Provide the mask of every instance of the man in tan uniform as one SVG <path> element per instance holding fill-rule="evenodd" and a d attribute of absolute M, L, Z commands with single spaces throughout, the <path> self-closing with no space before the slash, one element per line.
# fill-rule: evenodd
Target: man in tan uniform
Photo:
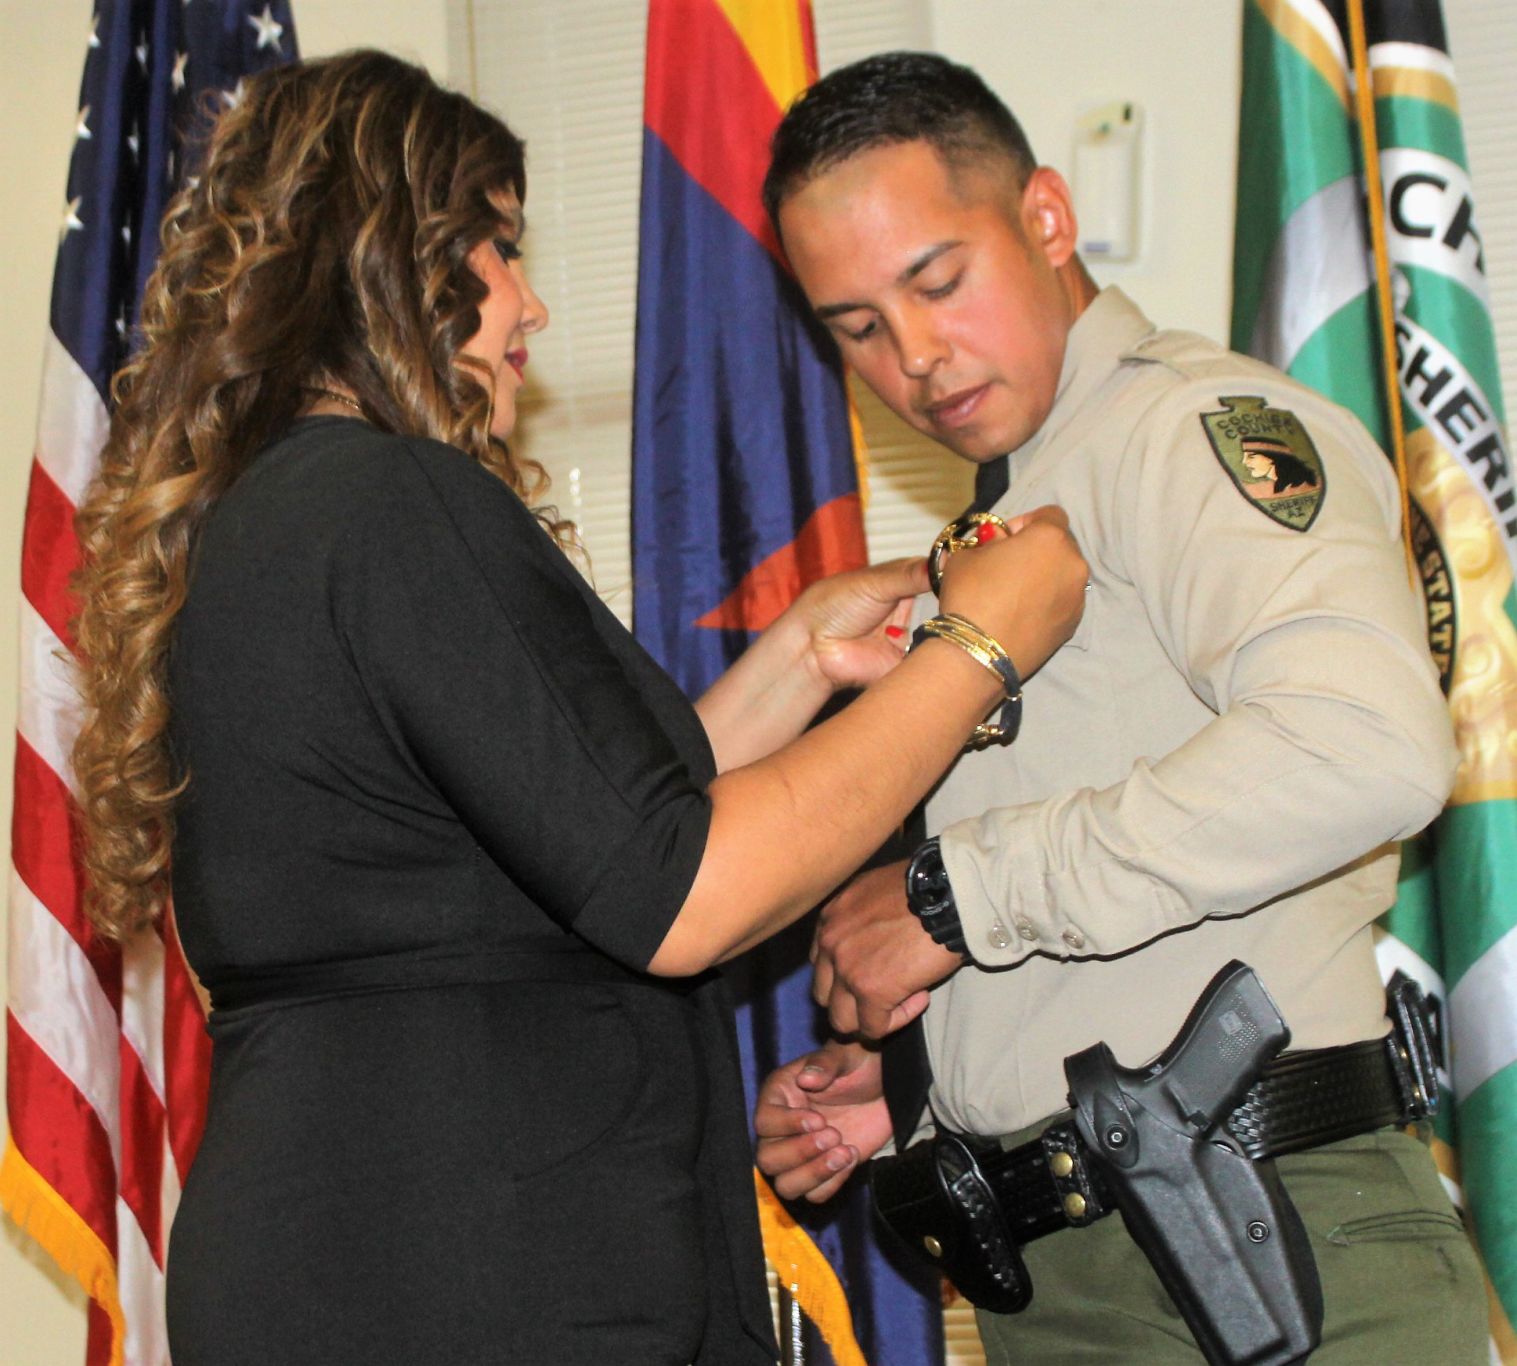
<path fill-rule="evenodd" d="M 964 1134 L 1021 1144 L 1068 1108 L 1064 1058 L 1103 1039 L 1126 1067 L 1148 1062 L 1172 1040 L 1209 979 L 1235 957 L 1255 968 L 1290 1027 L 1294 1051 L 1379 1038 L 1387 1027 L 1370 926 L 1395 898 L 1396 845 L 1435 817 L 1451 785 L 1457 755 L 1399 543 L 1399 499 L 1390 466 L 1353 416 L 1272 369 L 1190 334 L 1157 330 L 1118 289 L 1097 290 L 1079 259 L 1069 190 L 1055 171 L 1037 166 L 1014 119 L 971 72 L 930 56 L 892 53 L 833 73 L 791 110 L 778 133 L 765 197 L 801 286 L 848 362 L 901 418 L 980 466 L 981 503 L 1008 519 L 1045 502 L 1062 506 L 1091 567 L 1088 606 L 1075 636 L 1026 686 L 1016 742 L 964 754 L 927 807 L 939 848 L 921 854 L 948 878 L 947 919 L 908 905 L 904 863 L 865 873 L 824 908 L 817 936 L 817 992 L 840 1035 L 881 1035 L 921 1009 L 932 1073 L 930 1120 Z M 1391 1127 L 1278 1159 L 1284 1182 L 1306 1221 L 1327 1301 L 1323 1347 L 1313 1360 L 1481 1360 L 1484 1339 L 1479 1271 L 1424 1146 Z M 1026 1245 L 1034 1301 L 1022 1315 L 979 1315 L 990 1360 L 1196 1360 L 1195 1342 L 1118 1219 L 1107 1219 Z M 758 1099 L 759 1162 L 783 1195 L 825 1199 L 890 1139 L 876 1051 L 841 1041 L 774 1072 Z"/>

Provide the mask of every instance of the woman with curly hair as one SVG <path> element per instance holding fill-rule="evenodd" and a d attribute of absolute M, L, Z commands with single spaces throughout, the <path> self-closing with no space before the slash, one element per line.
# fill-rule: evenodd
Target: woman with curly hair
<path fill-rule="evenodd" d="M 174 202 L 142 311 L 143 347 L 121 374 L 100 480 L 80 515 L 85 720 L 76 751 L 93 916 L 117 937 L 140 930 L 173 897 L 185 951 L 212 998 L 213 1073 L 208 1125 L 174 1225 L 167 1280 L 175 1363 L 732 1363 L 773 1361 L 730 1016 L 715 965 L 794 920 L 858 865 L 946 767 L 1002 685 L 951 641 L 932 640 L 903 660 L 886 631 L 925 582 L 920 564 L 900 562 L 814 586 L 693 709 L 601 604 L 569 561 L 573 529 L 540 506 L 542 471 L 507 450 L 529 339 L 548 319 L 521 271 L 523 146 L 500 122 L 412 67 L 374 52 L 266 72 L 216 124 L 200 177 Z M 1052 516 L 949 564 L 943 603 L 996 637 L 1025 676 L 1067 637 L 1079 615 L 1085 566 Z M 821 702 L 840 686 L 869 686 L 851 706 L 802 736 Z"/>

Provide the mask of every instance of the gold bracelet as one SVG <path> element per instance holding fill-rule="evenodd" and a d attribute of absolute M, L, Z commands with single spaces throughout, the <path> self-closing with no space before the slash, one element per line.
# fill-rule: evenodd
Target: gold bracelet
<path fill-rule="evenodd" d="M 998 643 L 971 625 L 965 630 L 966 623 L 957 622 L 948 614 L 944 614 L 923 624 L 922 631 L 926 635 L 948 640 L 957 645 L 988 670 L 1005 686 L 999 663 L 1008 657 Z"/>
<path fill-rule="evenodd" d="M 931 635 L 957 645 L 984 667 L 995 674 L 1005 693 L 997 723 L 983 722 L 974 727 L 969 746 L 978 746 L 994 742 L 1009 743 L 1015 738 L 1020 724 L 1022 705 L 1021 681 L 1013 661 L 1000 643 L 967 619 L 957 613 L 943 613 L 926 621 L 913 633 L 913 647 Z"/>

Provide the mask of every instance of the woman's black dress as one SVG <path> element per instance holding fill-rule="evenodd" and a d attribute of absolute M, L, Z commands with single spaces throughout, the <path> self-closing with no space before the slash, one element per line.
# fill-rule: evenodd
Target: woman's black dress
<path fill-rule="evenodd" d="M 692 884 L 709 826 L 710 752 L 695 712 L 590 591 L 515 496 L 458 450 L 385 435 L 352 418 L 309 418 L 263 452 L 216 507 L 200 533 L 170 661 L 173 751 L 188 779 L 173 849 L 176 914 L 189 960 L 212 994 L 213 1075 L 208 1125 L 172 1230 L 168 1275 L 170 1341 L 176 1366 L 294 1363 L 773 1363 L 730 1014 L 718 980 L 671 984 L 641 975 Z"/>

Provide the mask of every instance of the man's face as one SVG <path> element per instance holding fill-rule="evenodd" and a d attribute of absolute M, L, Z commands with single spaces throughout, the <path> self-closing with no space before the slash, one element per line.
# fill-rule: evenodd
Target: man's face
<path fill-rule="evenodd" d="M 799 281 L 816 313 L 834 333 L 847 363 L 907 423 L 973 461 L 985 461 L 1020 446 L 1041 427 L 1053 403 L 1074 308 L 1056 273 L 1074 251 L 1073 218 L 1065 185 L 1054 172 L 1039 170 L 1020 193 L 1005 162 L 987 157 L 986 167 L 953 172 L 930 144 L 918 141 L 866 150 L 814 177 L 783 203 L 779 215 L 782 240 Z"/>

